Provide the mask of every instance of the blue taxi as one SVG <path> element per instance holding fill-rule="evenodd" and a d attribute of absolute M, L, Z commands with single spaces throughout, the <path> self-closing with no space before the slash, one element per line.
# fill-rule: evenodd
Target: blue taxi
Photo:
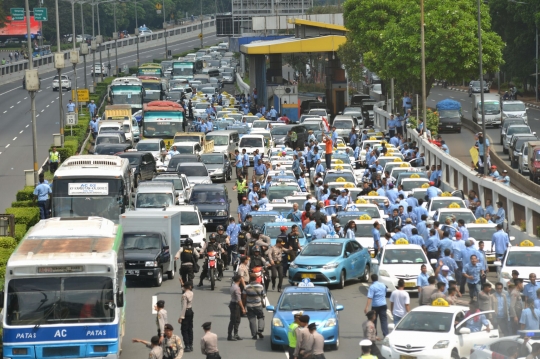
<path fill-rule="evenodd" d="M 344 286 L 346 280 L 354 279 L 358 278 L 366 283 L 370 279 L 371 257 L 367 248 L 363 248 L 356 240 L 344 238 L 327 238 L 314 240 L 304 247 L 300 253 L 289 266 L 289 284 L 301 283 L 303 279 L 309 278 L 313 283 L 323 285 L 336 284 L 341 290 Z"/>
<path fill-rule="evenodd" d="M 303 231 L 300 224 L 299 226 L 296 222 L 286 221 L 278 221 L 274 222 L 269 222 L 265 224 L 262 230 L 263 234 L 271 238 L 271 242 L 272 246 L 275 245 L 278 236 L 281 232 L 280 227 L 283 226 L 287 227 L 287 234 L 291 233 L 291 228 L 294 224 L 298 226 L 299 236 L 299 243 L 302 248 L 307 244 L 311 237 L 311 235 L 306 235 Z"/>
<path fill-rule="evenodd" d="M 259 229 L 263 227 L 265 223 L 270 222 L 274 222 L 280 217 L 281 213 L 277 211 L 260 209 L 259 211 L 250 211 L 248 214 L 252 216 L 252 224 L 255 228 L 259 228 Z"/>
<path fill-rule="evenodd" d="M 337 350 L 339 346 L 339 329 L 338 312 L 343 310 L 345 306 L 337 304 L 330 291 L 327 287 L 316 286 L 307 279 L 297 286 L 291 286 L 285 287 L 278 301 L 276 306 L 266 305 L 267 312 L 274 312 L 271 325 L 271 346 L 272 350 L 282 350 L 282 346 L 288 346 L 288 326 L 294 322 L 294 313 L 302 311 L 304 315 L 309 315 L 310 319 L 310 323 L 314 322 L 318 325 L 317 330 L 324 338 L 325 345 L 329 346 L 333 349 Z"/>

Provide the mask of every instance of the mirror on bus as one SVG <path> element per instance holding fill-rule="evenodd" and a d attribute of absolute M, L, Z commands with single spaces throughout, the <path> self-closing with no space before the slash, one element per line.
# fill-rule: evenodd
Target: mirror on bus
<path fill-rule="evenodd" d="M 122 308 L 124 305 L 124 295 L 123 291 L 118 291 L 116 295 L 116 297 L 117 307 Z"/>
<path fill-rule="evenodd" d="M 0 308 L 4 308 L 4 291 L 0 291 Z"/>

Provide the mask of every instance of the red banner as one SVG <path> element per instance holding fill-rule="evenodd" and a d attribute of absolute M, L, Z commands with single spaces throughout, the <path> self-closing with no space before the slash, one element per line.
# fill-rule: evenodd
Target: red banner
<path fill-rule="evenodd" d="M 7 16 L 8 24 L 4 28 L 0 28 L 0 36 L 23 36 L 27 34 L 26 21 L 26 16 L 24 21 L 11 21 L 11 16 Z M 30 21 L 30 26 L 32 34 L 36 35 L 40 29 L 40 22 L 35 20 L 33 16 L 31 16 Z"/>

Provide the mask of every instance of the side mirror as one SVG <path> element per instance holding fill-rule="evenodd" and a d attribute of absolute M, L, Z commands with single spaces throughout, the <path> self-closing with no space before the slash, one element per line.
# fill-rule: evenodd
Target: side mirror
<path fill-rule="evenodd" d="M 345 252 L 344 257 L 344 258 L 348 258 L 349 257 L 351 253 L 349 252 Z"/>
<path fill-rule="evenodd" d="M 437 264 L 437 259 L 432 259 L 434 258 L 430 259 L 430 264 Z"/>
<path fill-rule="evenodd" d="M 0 291 L 0 308 L 4 308 L 4 291 Z"/>
<path fill-rule="evenodd" d="M 510 241 L 514 241 L 515 240 L 515 236 L 511 236 L 509 237 Z"/>
<path fill-rule="evenodd" d="M 118 291 L 116 295 L 116 301 L 117 307 L 121 308 L 122 307 L 124 306 L 124 292 L 122 291 Z"/>
<path fill-rule="evenodd" d="M 493 265 L 497 267 L 501 267 L 502 266 L 502 262 L 500 261 L 494 261 Z"/>
<path fill-rule="evenodd" d="M 166 246 L 163 246 L 164 251 L 165 250 L 169 250 L 170 247 L 168 245 L 164 245 Z"/>
<path fill-rule="evenodd" d="M 344 306 L 342 305 L 336 305 L 335 311 L 336 309 L 336 311 L 340 311 L 344 310 Z"/>
<path fill-rule="evenodd" d="M 267 311 L 270 312 L 274 312 L 275 308 L 275 307 L 271 305 L 267 305 L 266 308 Z"/>
<path fill-rule="evenodd" d="M 533 135 L 536 135 L 536 132 L 532 132 Z"/>
<path fill-rule="evenodd" d="M 209 223 L 208 220 L 203 220 L 203 224 L 205 224 L 205 225 Z"/>
<path fill-rule="evenodd" d="M 459 329 L 459 334 L 470 334 L 471 332 L 471 330 L 469 328 L 463 327 Z"/>
<path fill-rule="evenodd" d="M 372 257 L 371 262 L 373 265 L 377 265 L 379 264 L 379 260 L 375 258 L 373 258 Z"/>

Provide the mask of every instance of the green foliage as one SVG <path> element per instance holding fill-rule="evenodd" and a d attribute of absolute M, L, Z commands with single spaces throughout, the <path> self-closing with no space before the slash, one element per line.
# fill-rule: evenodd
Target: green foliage
<path fill-rule="evenodd" d="M 311 8 L 306 11 L 306 14 L 312 15 L 313 14 L 335 14 L 344 12 L 342 6 L 338 5 L 323 5 L 321 6 L 315 6 Z"/>
<path fill-rule="evenodd" d="M 30 186 L 26 186 L 21 190 L 18 191 L 16 195 L 16 200 L 19 201 L 24 201 L 33 200 L 33 195 L 34 187 Z"/>
<path fill-rule="evenodd" d="M 350 79 L 354 82 L 360 82 L 363 78 L 363 74 L 362 57 L 358 50 L 357 46 L 355 45 L 354 40 L 350 34 L 347 34 L 347 42 L 341 46 L 339 48 L 337 52 L 339 58 L 344 65 L 347 70 L 347 73 Z"/>
<path fill-rule="evenodd" d="M 427 109 L 426 118 L 426 122 L 427 122 L 426 126 L 427 128 L 431 133 L 432 138 L 438 134 L 438 130 L 439 118 L 438 112 L 435 111 L 435 112 L 430 109 Z"/>
<path fill-rule="evenodd" d="M 17 245 L 17 241 L 14 239 L 16 238 L 8 237 L 0 237 L 0 248 L 14 250 Z"/>
<path fill-rule="evenodd" d="M 161 64 L 162 61 L 165 61 L 165 59 L 153 59 L 153 63 L 160 64 Z"/>
<path fill-rule="evenodd" d="M 23 238 L 26 233 L 28 229 L 28 227 L 24 224 L 16 224 L 15 227 L 15 238 L 19 243 L 22 238 Z"/>
<path fill-rule="evenodd" d="M 27 200 L 23 201 L 15 201 L 11 203 L 11 206 L 15 208 L 26 207 L 37 207 L 37 202 L 36 202 L 32 200 Z"/>
<path fill-rule="evenodd" d="M 344 17 L 345 23 L 350 32 L 349 38 L 358 52 L 357 59 L 361 54 L 366 67 L 384 79 L 395 78 L 399 89 L 419 89 L 421 82 L 420 3 L 416 0 L 347 0 L 344 4 Z M 465 0 L 425 0 L 425 11 L 426 84 L 431 84 L 435 78 L 451 80 L 466 78 L 478 78 L 477 10 L 475 1 Z M 482 21 L 483 65 L 486 72 L 496 71 L 503 62 L 502 51 L 504 44 L 499 35 L 491 30 L 491 21 L 487 5 L 481 4 Z"/>
<path fill-rule="evenodd" d="M 35 207 L 28 207 L 24 208 L 7 208 L 5 214 L 14 214 L 15 218 L 15 224 L 24 224 L 30 227 L 34 225 L 39 221 L 40 217 L 40 213 L 39 208 Z"/>

